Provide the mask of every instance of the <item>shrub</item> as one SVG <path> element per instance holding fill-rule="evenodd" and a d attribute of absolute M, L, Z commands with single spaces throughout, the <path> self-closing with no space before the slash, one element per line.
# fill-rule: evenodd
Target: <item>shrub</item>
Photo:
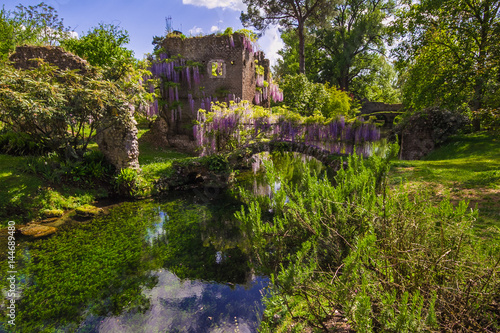
<path fill-rule="evenodd" d="M 116 83 L 103 79 L 98 70 L 91 70 L 85 75 L 81 75 L 69 70 L 61 71 L 55 67 L 40 61 L 37 68 L 26 70 L 18 70 L 4 62 L 0 62 L 0 109 L 0 121 L 4 123 L 10 131 L 30 137 L 31 141 L 42 147 L 47 147 L 52 151 L 64 151 L 70 148 L 73 152 L 81 157 L 104 119 L 111 119 L 115 122 L 130 122 L 127 98 L 121 87 Z"/>
<path fill-rule="evenodd" d="M 316 113 L 322 114 L 325 117 L 330 117 L 345 116 L 352 119 L 357 110 L 353 101 L 346 92 L 341 91 L 327 84 L 313 83 L 308 80 L 304 74 L 299 75 L 288 75 L 284 77 L 280 85 L 283 90 L 284 104 L 288 105 L 290 109 L 304 116 L 310 116 Z"/>
<path fill-rule="evenodd" d="M 33 140 L 30 135 L 23 133 L 16 133 L 11 131 L 7 131 L 0 134 L 0 153 L 19 156 L 28 155 L 42 155 L 48 152 L 49 148 L 41 143 Z"/>
<path fill-rule="evenodd" d="M 137 171 L 133 169 L 128 168 L 126 169 L 121 169 L 115 177 L 114 182 L 115 189 L 118 194 L 127 197 L 134 197 L 138 195 L 140 191 L 141 180 L 139 175 Z"/>
<path fill-rule="evenodd" d="M 360 332 L 384 331 L 389 332 L 448 331 L 463 331 L 498 330 L 499 316 L 497 309 L 500 292 L 500 280 L 498 274 L 500 250 L 498 244 L 487 247 L 474 234 L 472 228 L 477 216 L 477 211 L 471 211 L 464 201 L 455 206 L 446 199 L 436 206 L 429 205 L 425 192 L 415 196 L 409 194 L 402 188 L 391 190 L 386 186 L 386 176 L 389 166 L 389 159 L 374 156 L 366 160 L 353 154 L 347 161 L 348 166 L 338 172 L 333 183 L 306 172 L 299 184 L 290 184 L 271 164 L 266 165 L 267 181 L 273 195 L 257 201 L 250 194 L 243 195 L 248 207 L 236 215 L 253 236 L 251 243 L 256 259 L 270 275 L 275 296 L 268 301 L 267 318 L 272 318 L 272 311 L 282 311 L 282 323 L 293 321 L 328 331 L 324 324 L 336 309 L 343 311 L 353 327 Z M 277 324 L 268 319 L 264 326 L 275 332 Z M 394 156 L 398 147 L 393 147 L 389 156 Z"/>

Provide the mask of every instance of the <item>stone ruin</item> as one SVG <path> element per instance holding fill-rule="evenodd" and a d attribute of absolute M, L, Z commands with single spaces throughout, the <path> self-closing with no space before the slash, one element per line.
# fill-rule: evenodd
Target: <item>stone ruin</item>
<path fill-rule="evenodd" d="M 46 62 L 56 66 L 62 70 L 70 69 L 71 70 L 78 69 L 81 75 L 86 74 L 89 68 L 87 61 L 71 53 L 64 51 L 61 47 L 55 46 L 17 46 L 15 53 L 10 56 L 9 60 L 13 62 L 14 69 L 25 69 L 37 67 L 38 63 L 33 61 L 33 59 L 42 59 Z"/>
<path fill-rule="evenodd" d="M 193 126 L 199 109 L 210 110 L 212 102 L 225 102 L 245 100 L 269 108 L 271 96 L 276 100 L 280 94 L 277 85 L 273 84 L 270 72 L 270 62 L 244 34 L 235 33 L 230 35 L 212 35 L 200 37 L 184 38 L 177 36 L 164 38 L 158 45 L 156 56 L 152 61 L 151 71 L 154 78 L 159 79 L 159 85 L 150 87 L 151 92 L 159 90 L 160 98 L 148 111 L 149 115 L 158 114 L 158 118 L 145 138 L 159 146 L 169 146 L 191 152 L 195 152 L 196 146 L 193 131 Z"/>
<path fill-rule="evenodd" d="M 114 122 L 104 119 L 102 128 L 96 129 L 96 142 L 108 161 L 118 169 L 130 168 L 139 169 L 139 164 L 138 160 L 139 152 L 136 123 L 133 115 L 134 111 L 134 107 L 127 105 L 123 107 L 129 110 L 128 115 L 129 119 L 124 123 Z M 87 61 L 71 53 L 64 51 L 61 47 L 51 46 L 18 46 L 15 53 L 10 58 L 15 68 L 24 70 L 38 66 L 38 62 L 32 59 L 41 59 L 63 70 L 79 70 L 80 74 L 84 75 L 88 72 L 90 68 Z"/>

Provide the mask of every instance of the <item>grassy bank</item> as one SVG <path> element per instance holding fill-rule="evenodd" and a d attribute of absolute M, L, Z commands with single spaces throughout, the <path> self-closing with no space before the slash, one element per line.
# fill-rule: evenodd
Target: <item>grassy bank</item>
<path fill-rule="evenodd" d="M 390 181 L 392 185 L 404 184 L 408 190 L 424 189 L 430 192 L 435 199 L 439 200 L 449 196 L 452 201 L 456 203 L 461 200 L 469 201 L 470 208 L 479 208 L 479 215 L 476 227 L 485 231 L 490 227 L 500 227 L 500 137 L 484 132 L 472 134 L 456 136 L 421 160 L 415 161 L 400 161 L 394 162 L 390 174 Z"/>
<path fill-rule="evenodd" d="M 0 226 L 6 226 L 9 220 L 15 220 L 18 224 L 45 218 L 45 212 L 57 210 L 64 211 L 74 209 L 83 205 L 93 203 L 100 199 L 115 197 L 111 184 L 114 179 L 106 179 L 96 183 L 83 179 L 79 181 L 63 182 L 55 180 L 51 181 L 50 176 L 52 175 L 50 165 L 45 169 L 36 173 L 29 167 L 35 163 L 35 158 L 28 156 L 13 156 L 0 154 L 0 204 Z M 139 149 L 140 153 L 139 160 L 142 170 L 142 187 L 146 189 L 149 194 L 155 180 L 170 167 L 174 160 L 190 158 L 188 155 L 163 148 L 159 148 L 146 141 L 140 141 Z M 147 131 L 147 124 L 139 123 L 139 137 Z M 48 172 L 45 176 L 43 171 Z"/>

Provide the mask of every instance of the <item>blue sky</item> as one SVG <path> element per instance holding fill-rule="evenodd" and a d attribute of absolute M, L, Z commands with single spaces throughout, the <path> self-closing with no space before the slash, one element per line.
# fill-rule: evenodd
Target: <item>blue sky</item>
<path fill-rule="evenodd" d="M 241 0 L 123 0 L 45 0 L 44 2 L 54 7 L 65 24 L 81 35 L 100 22 L 118 24 L 129 32 L 131 40 L 128 47 L 134 51 L 137 58 L 141 59 L 145 53 L 151 53 L 153 48 L 151 42 L 153 36 L 162 36 L 165 31 L 165 18 L 171 16 L 173 29 L 182 31 L 186 36 L 204 34 L 209 34 L 218 30 L 224 31 L 228 26 L 236 30 L 243 27 L 239 19 L 240 13 L 245 7 Z M 283 46 L 276 28 L 266 31 L 265 35 L 259 40 L 259 45 L 274 65 L 277 57 L 276 52 Z M 14 10 L 16 5 L 20 3 L 26 6 L 39 4 L 42 0 L 3 0 L 0 4 L 5 6 L 5 10 Z"/>

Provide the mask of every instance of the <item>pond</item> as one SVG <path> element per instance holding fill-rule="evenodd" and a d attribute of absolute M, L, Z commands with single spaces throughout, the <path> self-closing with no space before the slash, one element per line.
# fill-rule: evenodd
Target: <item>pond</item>
<path fill-rule="evenodd" d="M 234 212 L 241 209 L 241 201 L 236 199 L 235 190 L 247 191 L 256 198 L 270 196 L 271 190 L 258 171 L 262 166 L 262 160 L 270 158 L 264 154 L 254 165 L 253 171 L 240 174 L 237 186 L 231 192 L 207 188 L 175 193 L 166 198 L 122 203 L 110 209 L 109 213 L 86 222 L 73 222 L 62 226 L 56 235 L 46 239 L 22 243 L 17 252 L 18 288 L 22 297 L 17 302 L 16 329 L 12 330 L 0 323 L 0 332 L 249 332 L 257 332 L 264 309 L 263 300 L 269 280 L 254 263 L 248 246 L 250 233 L 234 217 Z M 317 160 L 291 154 L 271 156 L 275 167 L 288 170 L 286 177 L 292 180 L 300 178 L 306 167 L 320 173 L 325 170 Z M 2 277 L 2 288 L 6 291 L 6 278 Z"/>
<path fill-rule="evenodd" d="M 210 198 L 201 191 L 176 194 L 161 201 L 149 200 L 121 204 L 111 209 L 108 215 L 96 218 L 92 221 L 63 226 L 56 235 L 47 239 L 23 243 L 24 250 L 17 249 L 18 254 L 22 253 L 22 260 L 18 260 L 18 284 L 22 297 L 17 304 L 16 332 L 252 332 L 256 332 L 264 309 L 262 302 L 268 282 L 267 278 L 256 273 L 241 245 L 245 244 L 244 236 L 233 216 L 234 211 L 241 208 L 241 203 L 225 193 L 211 193 Z M 3 325 L 0 331 L 10 331 Z"/>

